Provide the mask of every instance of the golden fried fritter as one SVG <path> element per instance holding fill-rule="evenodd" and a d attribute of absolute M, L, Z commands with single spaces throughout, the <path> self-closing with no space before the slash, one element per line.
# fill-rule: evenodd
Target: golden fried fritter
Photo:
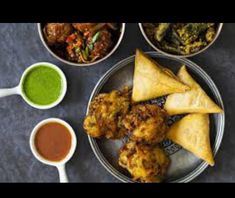
<path fill-rule="evenodd" d="M 91 103 L 88 116 L 85 119 L 83 127 L 89 135 L 96 138 L 105 137 L 109 139 L 115 139 L 122 138 L 125 134 L 125 129 L 122 124 L 122 120 L 124 116 L 128 113 L 130 105 L 130 97 L 128 91 L 128 87 L 126 87 L 121 91 L 115 90 L 109 93 L 99 94 Z"/>
<path fill-rule="evenodd" d="M 167 116 L 166 112 L 157 105 L 155 104 L 140 104 L 133 106 L 130 112 L 128 113 L 123 121 L 123 124 L 130 134 L 130 139 L 131 139 L 137 142 L 148 144 L 155 144 L 160 142 L 164 140 L 166 136 L 167 128 Z"/>
<path fill-rule="evenodd" d="M 133 142 L 134 141 L 131 141 L 125 145 L 124 146 L 120 151 L 119 161 L 119 165 L 124 168 L 127 169 L 132 176 L 134 181 L 147 182 L 160 182 L 163 180 L 169 166 L 170 162 L 170 160 L 163 150 L 161 149 L 157 146 L 150 146 Z"/>

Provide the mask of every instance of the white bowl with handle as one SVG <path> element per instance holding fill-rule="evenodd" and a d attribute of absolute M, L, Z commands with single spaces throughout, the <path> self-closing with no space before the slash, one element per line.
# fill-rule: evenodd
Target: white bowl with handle
<path fill-rule="evenodd" d="M 0 89 L 0 98 L 12 95 L 18 95 L 22 96 L 22 97 L 26 103 L 35 108 L 40 109 L 49 109 L 54 107 L 58 105 L 63 99 L 67 91 L 67 81 L 65 76 L 61 69 L 55 65 L 51 63 L 47 62 L 38 62 L 28 67 L 24 72 L 21 78 L 19 85 L 15 87 L 11 88 L 4 88 Z M 23 90 L 23 86 L 24 80 L 27 74 L 33 69 L 43 65 L 44 65 L 53 69 L 56 71 L 57 71 L 61 78 L 62 84 L 62 88 L 61 93 L 57 100 L 52 103 L 48 105 L 39 105 L 34 103 L 28 99 Z"/>
<path fill-rule="evenodd" d="M 71 159 L 76 149 L 77 141 L 75 133 L 73 129 L 68 123 L 63 120 L 56 118 L 49 118 L 47 119 L 42 121 L 37 124 L 33 130 L 31 134 L 29 142 L 31 150 L 36 159 L 43 163 L 44 164 L 52 166 L 54 166 L 58 169 L 60 181 L 62 183 L 66 183 L 68 182 L 68 178 L 66 172 L 65 164 Z M 62 160 L 58 161 L 51 161 L 46 159 L 39 154 L 35 145 L 35 137 L 40 128 L 49 123 L 58 123 L 66 127 L 68 130 L 71 136 L 71 146 L 69 151 L 66 156 Z"/>

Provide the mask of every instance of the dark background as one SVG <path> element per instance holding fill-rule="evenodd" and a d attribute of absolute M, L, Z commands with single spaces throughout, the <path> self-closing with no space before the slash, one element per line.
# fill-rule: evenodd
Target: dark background
<path fill-rule="evenodd" d="M 31 23 L 21 24 L 0 24 L 0 88 L 12 87 L 17 85 L 24 70 L 30 65 L 37 62 L 46 61 L 51 62 L 57 65 L 64 71 L 68 81 L 68 91 L 66 97 L 60 105 L 50 110 L 40 110 L 34 109 L 26 104 L 20 96 L 12 96 L 0 99 L 0 182 L 58 182 L 58 177 L 57 170 L 53 167 L 46 166 L 37 161 L 33 156 L 30 150 L 29 143 L 29 137 L 32 130 L 37 123 L 44 119 L 51 117 L 56 117 L 64 119 L 69 122 L 76 131 L 78 143 L 76 152 L 73 158 L 67 165 L 67 171 L 70 181 L 75 182 L 119 182 L 114 177 L 107 172 L 97 160 L 91 149 L 86 135 L 82 128 L 82 125 L 89 97 L 95 85 L 101 76 L 117 62 L 129 56 L 134 54 L 136 48 L 140 48 L 145 51 L 151 51 L 152 49 L 143 38 L 139 29 L 137 23 L 128 23 L 126 29 L 123 41 L 117 51 L 109 58 L 105 61 L 97 65 L 89 67 L 79 67 L 69 66 L 58 61 L 49 54 L 40 41 L 36 24 Z M 214 167 L 209 167 L 198 177 L 192 182 L 235 182 L 235 133 L 233 129 L 235 128 L 235 120 L 233 114 L 235 107 L 234 99 L 235 95 L 235 24 L 224 24 L 221 34 L 217 41 L 208 50 L 190 59 L 199 65 L 211 76 L 221 93 L 225 106 L 226 120 L 224 137 L 219 151 L 215 159 L 216 163 Z"/>

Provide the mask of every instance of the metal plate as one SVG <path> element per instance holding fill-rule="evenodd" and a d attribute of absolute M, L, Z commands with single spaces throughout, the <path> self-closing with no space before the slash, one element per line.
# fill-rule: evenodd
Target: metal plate
<path fill-rule="evenodd" d="M 171 158 L 171 164 L 166 177 L 165 182 L 175 182 L 180 183 L 185 182 L 189 182 L 203 172 L 208 165 L 207 163 L 199 159 L 191 153 L 183 149 L 179 146 L 169 141 L 162 142 L 165 150 Z M 221 96 L 216 86 L 210 77 L 197 65 L 188 59 L 165 56 L 156 52 L 146 52 L 148 54 L 163 66 L 169 68 L 176 73 L 183 64 L 186 65 L 189 72 L 193 77 L 202 87 L 206 92 L 220 107 L 224 108 Z M 118 164 L 118 152 L 120 148 L 126 141 L 125 139 L 117 140 L 95 139 L 89 136 L 88 135 L 90 144 L 96 156 L 102 165 L 114 176 L 122 182 L 133 182 L 127 171 L 121 168 Z M 134 60 L 135 56 L 132 56 L 118 63 L 107 72 L 104 75 L 99 81 L 92 92 L 88 105 L 87 114 L 90 103 L 95 96 L 103 92 L 109 92 L 115 89 L 120 89 L 125 85 L 132 87 L 134 64 Z M 216 155 L 221 143 L 224 131 L 225 117 L 224 113 L 219 114 L 210 114 L 210 137 L 213 154 Z M 151 101 L 151 102 L 160 104 L 164 103 L 164 97 L 163 97 Z M 179 119 L 179 116 L 175 116 L 169 120 L 170 124 Z"/>

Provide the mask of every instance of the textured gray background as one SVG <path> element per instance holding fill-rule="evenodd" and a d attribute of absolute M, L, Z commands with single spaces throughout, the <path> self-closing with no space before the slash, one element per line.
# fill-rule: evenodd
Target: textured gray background
<path fill-rule="evenodd" d="M 68 81 L 68 92 L 63 102 L 58 106 L 50 110 L 37 110 L 30 107 L 18 96 L 12 96 L 0 99 L 0 182 L 58 182 L 58 176 L 56 168 L 43 165 L 34 158 L 29 147 L 29 137 L 32 129 L 38 122 L 49 117 L 58 117 L 64 119 L 70 123 L 76 131 L 78 143 L 76 152 L 73 158 L 67 165 L 67 170 L 69 178 L 72 182 L 118 182 L 115 178 L 110 175 L 101 165 L 95 157 L 89 145 L 87 137 L 82 128 L 82 124 L 86 109 L 87 102 L 94 86 L 102 75 L 117 62 L 129 56 L 134 54 L 136 48 L 140 48 L 146 51 L 152 50 L 143 38 L 136 23 L 127 24 L 126 32 L 123 40 L 117 51 L 107 60 L 98 65 L 84 68 L 74 67 L 63 64 L 51 56 L 44 47 L 41 42 L 38 35 L 36 24 L 29 23 L 27 24 L 0 24 L 0 88 L 11 87 L 17 85 L 24 70 L 30 65 L 36 62 L 45 61 L 51 62 L 59 66 L 66 74 Z M 235 33 L 235 24 L 225 24 L 221 34 L 216 43 L 205 52 L 191 59 L 201 66 L 212 78 L 220 91 L 224 101 L 226 112 L 226 124 L 224 138 L 220 149 L 216 158 L 216 165 L 212 168 L 208 168 L 196 179 L 192 182 L 235 182 L 235 121 L 234 117 L 235 107 L 235 41 L 234 37 Z"/>

